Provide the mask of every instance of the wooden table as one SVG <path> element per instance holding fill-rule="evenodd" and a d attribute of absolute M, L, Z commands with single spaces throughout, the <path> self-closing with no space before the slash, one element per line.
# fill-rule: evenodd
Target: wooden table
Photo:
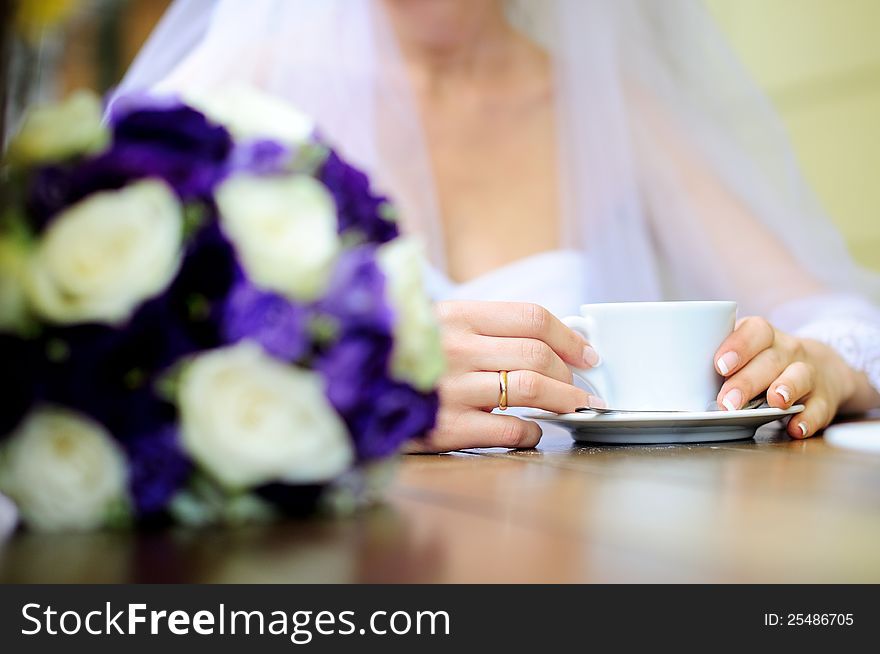
<path fill-rule="evenodd" d="M 384 505 L 354 517 L 290 522 L 279 525 L 231 530 L 174 530 L 141 534 L 17 535 L 0 552 L 0 582 L 86 581 L 91 582 L 615 582 L 880 582 L 880 457 L 832 448 L 820 438 L 792 442 L 774 425 L 761 428 L 755 441 L 685 446 L 579 447 L 565 435 L 547 435 L 536 451 L 477 450 L 447 455 L 405 456 Z"/>

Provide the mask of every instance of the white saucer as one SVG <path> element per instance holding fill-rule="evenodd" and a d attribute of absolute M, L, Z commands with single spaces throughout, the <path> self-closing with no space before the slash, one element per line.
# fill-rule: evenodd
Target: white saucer
<path fill-rule="evenodd" d="M 540 421 L 548 421 L 566 427 L 576 441 L 596 443 L 621 444 L 646 444 L 716 442 L 747 439 L 753 437 L 758 427 L 786 416 L 802 412 L 804 405 L 794 405 L 788 409 L 762 408 L 733 411 L 713 411 L 680 413 L 660 412 L 601 414 L 585 413 L 556 414 L 537 410 L 522 413 L 524 417 Z"/>
<path fill-rule="evenodd" d="M 825 441 L 834 446 L 868 453 L 880 454 L 880 421 L 872 421 L 868 422 L 844 423 L 833 425 L 825 430 L 824 435 Z"/>

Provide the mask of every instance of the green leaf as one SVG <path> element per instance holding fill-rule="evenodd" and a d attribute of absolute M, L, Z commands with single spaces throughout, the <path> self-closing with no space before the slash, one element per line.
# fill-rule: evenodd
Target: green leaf
<path fill-rule="evenodd" d="M 186 203 L 183 208 L 183 237 L 185 242 L 190 240 L 195 233 L 206 223 L 209 213 L 208 208 L 202 203 Z"/>
<path fill-rule="evenodd" d="M 46 343 L 45 350 L 45 354 L 48 360 L 53 363 L 63 363 L 68 360 L 70 353 L 70 348 L 67 342 L 59 338 L 53 338 Z"/>
<path fill-rule="evenodd" d="M 320 344 L 326 344 L 334 342 L 337 338 L 340 330 L 339 322 L 334 318 L 330 316 L 322 314 L 317 314 L 311 318 L 308 326 L 308 330 L 313 340 Z"/>
<path fill-rule="evenodd" d="M 297 150 L 290 167 L 291 172 L 309 175 L 314 175 L 319 168 L 323 165 L 329 154 L 329 149 L 322 144 L 314 142 L 308 142 L 300 146 Z"/>
<path fill-rule="evenodd" d="M 383 219 L 389 222 L 398 222 L 399 218 L 399 212 L 395 205 L 389 202 L 383 202 L 378 209 L 379 216 Z"/>
<path fill-rule="evenodd" d="M 190 319 L 197 322 L 205 321 L 210 317 L 211 309 L 211 305 L 209 301 L 205 296 L 198 294 L 192 294 L 187 299 L 187 311 Z"/>
<path fill-rule="evenodd" d="M 125 498 L 120 497 L 113 501 L 109 504 L 105 518 L 105 524 L 111 528 L 130 528 L 134 522 L 134 517 L 131 510 L 130 502 Z"/>
<path fill-rule="evenodd" d="M 142 388 L 147 379 L 146 372 L 141 368 L 133 368 L 126 372 L 123 377 L 123 385 L 129 390 L 133 391 Z"/>

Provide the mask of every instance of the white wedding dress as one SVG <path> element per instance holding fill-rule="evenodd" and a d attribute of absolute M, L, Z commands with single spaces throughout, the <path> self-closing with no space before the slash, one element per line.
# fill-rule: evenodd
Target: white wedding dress
<path fill-rule="evenodd" d="M 430 295 L 436 300 L 485 300 L 515 302 L 528 302 L 542 305 L 559 317 L 577 314 L 581 304 L 590 302 L 596 295 L 591 289 L 584 253 L 576 250 L 553 250 L 522 258 L 462 283 L 456 283 L 435 267 L 429 266 L 426 271 L 426 281 Z"/>
<path fill-rule="evenodd" d="M 559 316 L 573 314 L 583 302 L 680 299 L 730 299 L 738 302 L 741 315 L 763 315 L 781 329 L 825 341 L 880 388 L 880 276 L 860 269 L 800 174 L 784 130 L 770 103 L 748 76 L 698 0 L 504 0 L 511 24 L 546 50 L 553 64 L 564 249 L 536 254 L 457 285 L 445 275 L 442 220 L 420 115 L 394 34 L 379 0 L 176 0 L 136 60 L 118 92 L 200 93 L 237 83 L 253 85 L 289 101 L 314 118 L 321 133 L 397 202 L 407 229 L 423 238 L 431 264 L 427 278 L 434 299 L 535 301 Z"/>

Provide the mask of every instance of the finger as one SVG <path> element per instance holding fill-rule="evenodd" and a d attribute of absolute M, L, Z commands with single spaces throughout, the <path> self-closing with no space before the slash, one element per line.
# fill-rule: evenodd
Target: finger
<path fill-rule="evenodd" d="M 727 379 L 718 393 L 717 400 L 719 406 L 727 410 L 739 410 L 750 400 L 765 391 L 787 367 L 791 363 L 787 354 L 776 347 L 762 351 L 758 354 L 744 367 Z"/>
<path fill-rule="evenodd" d="M 571 370 L 555 352 L 544 342 L 536 339 L 520 338 L 499 338 L 476 335 L 469 337 L 461 343 L 462 351 L 453 353 L 453 356 L 460 357 L 469 362 L 470 370 L 496 372 L 500 370 L 530 370 L 569 384 L 572 380 Z"/>
<path fill-rule="evenodd" d="M 771 383 L 767 393 L 767 402 L 772 407 L 786 409 L 813 391 L 815 380 L 815 371 L 812 365 L 800 361 L 796 361 L 788 366 L 778 378 Z"/>
<path fill-rule="evenodd" d="M 822 395 L 814 395 L 808 397 L 804 402 L 805 407 L 802 412 L 791 417 L 786 430 L 789 436 L 798 439 L 807 438 L 814 435 L 829 424 L 834 416 L 834 410 L 831 403 Z"/>
<path fill-rule="evenodd" d="M 516 370 L 510 372 L 507 377 L 507 405 L 536 408 L 559 413 L 573 412 L 575 408 L 589 405 L 592 397 L 585 391 L 579 388 L 545 376 L 533 371 Z M 486 372 L 472 372 L 450 379 L 448 387 L 444 386 L 440 393 L 444 401 L 482 409 L 493 409 L 498 406 L 500 397 L 500 385 L 498 373 Z"/>
<path fill-rule="evenodd" d="M 540 427 L 537 423 L 512 416 L 494 414 L 471 410 L 460 412 L 456 410 L 441 410 L 438 416 L 437 426 L 426 438 L 409 442 L 404 450 L 411 453 L 446 452 L 460 449 L 486 447 L 500 447 L 522 449 L 534 447 L 540 440 L 542 432 Z"/>
<path fill-rule="evenodd" d="M 773 327 L 763 318 L 755 317 L 747 317 L 738 322 L 735 330 L 722 343 L 715 355 L 715 367 L 720 374 L 727 377 L 735 373 L 748 363 L 760 352 L 771 347 L 774 342 L 776 333 Z"/>
<path fill-rule="evenodd" d="M 555 316 L 546 309 L 536 304 L 496 302 L 462 302 L 456 304 L 457 318 L 475 333 L 487 336 L 528 338 L 543 341 L 566 363 L 579 367 L 591 367 L 599 363 L 599 356 L 580 334 L 566 326 Z"/>

